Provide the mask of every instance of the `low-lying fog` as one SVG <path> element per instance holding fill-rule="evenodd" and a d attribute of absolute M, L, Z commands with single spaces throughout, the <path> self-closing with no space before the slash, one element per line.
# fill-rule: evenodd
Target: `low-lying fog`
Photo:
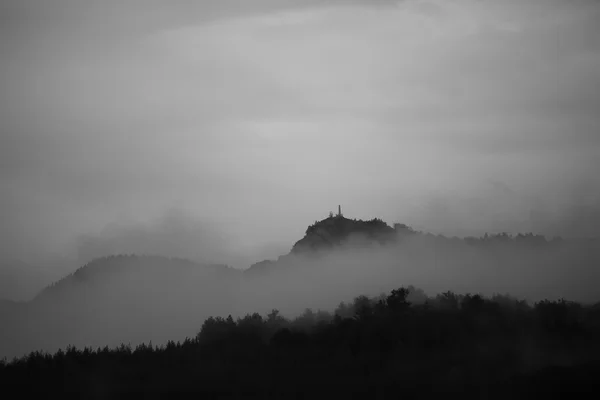
<path fill-rule="evenodd" d="M 94 347 L 124 343 L 152 342 L 158 344 L 195 336 L 206 316 L 239 316 L 253 312 L 266 313 L 275 307 L 288 317 L 297 315 L 306 308 L 332 310 L 342 301 L 348 301 L 361 294 L 373 296 L 403 286 L 414 285 L 432 296 L 447 290 L 463 293 L 508 293 L 531 302 L 545 298 L 554 299 L 562 297 L 583 302 L 598 302 L 600 298 L 596 283 L 600 281 L 600 250 L 591 241 L 565 241 L 540 248 L 534 245 L 497 243 L 489 246 L 472 246 L 459 239 L 444 239 L 431 235 L 415 235 L 402 238 L 394 244 L 364 246 L 362 239 L 318 255 L 289 255 L 282 257 L 270 271 L 249 275 L 235 269 L 222 267 L 207 267 L 180 259 L 161 257 L 124 256 L 98 259 L 27 304 L 3 304 L 0 310 L 3 326 L 0 338 L 0 355 L 11 357 L 36 349 L 54 351 L 69 344 Z"/>

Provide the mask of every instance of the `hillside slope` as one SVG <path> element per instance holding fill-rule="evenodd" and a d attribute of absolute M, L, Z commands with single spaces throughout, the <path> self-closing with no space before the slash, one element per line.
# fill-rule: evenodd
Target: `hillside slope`
<path fill-rule="evenodd" d="M 45 289 L 30 302 L 19 304 L 7 303 L 0 307 L 0 318 L 3 322 L 3 327 L 0 331 L 0 357 L 21 355 L 34 349 L 56 350 L 69 344 L 98 346 L 116 344 L 121 342 L 162 341 L 172 337 L 181 337 L 197 328 L 198 322 L 216 310 L 226 314 L 236 312 L 241 275 L 239 271 L 221 265 L 201 265 L 185 260 L 154 256 L 109 256 L 92 261 L 71 274 Z"/>

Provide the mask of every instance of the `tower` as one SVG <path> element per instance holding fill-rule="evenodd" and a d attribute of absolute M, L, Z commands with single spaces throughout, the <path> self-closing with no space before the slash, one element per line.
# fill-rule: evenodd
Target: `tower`
<path fill-rule="evenodd" d="M 341 217 L 342 215 L 341 209 L 341 205 L 338 205 L 338 216 Z"/>

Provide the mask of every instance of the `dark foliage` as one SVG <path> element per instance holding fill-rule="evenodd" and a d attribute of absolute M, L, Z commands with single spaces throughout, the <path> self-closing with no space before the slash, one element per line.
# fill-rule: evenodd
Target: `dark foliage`
<path fill-rule="evenodd" d="M 383 221 L 377 218 L 366 221 L 354 219 L 349 219 L 339 215 L 336 216 L 330 215 L 330 217 L 321 221 L 317 221 L 312 225 L 307 228 L 304 238 L 295 243 L 292 249 L 291 253 L 302 253 L 311 252 L 334 247 L 341 244 L 353 235 L 360 235 L 370 241 L 384 243 L 393 240 L 395 233 L 394 229 L 389 226 Z"/>
<path fill-rule="evenodd" d="M 423 397 L 458 394 L 463 398 L 527 398 L 543 394 L 545 398 L 594 390 L 593 382 L 600 371 L 600 315 L 597 307 L 589 307 L 562 300 L 557 302 L 543 301 L 531 307 L 524 302 L 498 295 L 488 299 L 476 294 L 456 295 L 450 291 L 414 304 L 408 300 L 417 289 L 398 289 L 375 298 L 360 295 L 350 303 L 341 303 L 333 314 L 308 309 L 294 320 L 283 318 L 276 309 L 264 317 L 256 313 L 235 320 L 231 317 L 211 317 L 205 321 L 196 337 L 159 346 L 142 344 L 134 348 L 124 345 L 117 348 L 79 349 L 69 347 L 53 355 L 37 352 L 10 362 L 0 361 L 0 387 L 6 398 L 33 395 L 65 394 L 85 398 L 113 398 L 137 393 L 147 398 L 194 394 L 217 398 L 376 398 Z"/>

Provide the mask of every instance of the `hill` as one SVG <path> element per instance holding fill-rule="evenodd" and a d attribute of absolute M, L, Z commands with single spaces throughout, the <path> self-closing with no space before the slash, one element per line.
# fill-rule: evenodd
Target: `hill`
<path fill-rule="evenodd" d="M 205 319 L 195 336 L 181 341 L 170 340 L 163 345 L 146 344 L 79 348 L 70 346 L 53 354 L 35 352 L 11 362 L 0 362 L 0 387 L 34 397 L 69 394 L 84 398 L 111 398 L 140 393 L 145 398 L 161 398 L 178 393 L 177 397 L 254 398 L 436 398 L 450 394 L 463 399 L 550 398 L 593 397 L 598 395 L 597 376 L 600 371 L 600 315 L 597 309 L 566 301 L 537 303 L 533 306 L 509 296 L 458 295 L 448 292 L 413 302 L 410 298 L 413 289 L 401 287 L 375 297 L 360 296 L 329 311 L 307 309 L 294 319 L 285 318 L 275 309 L 264 316 L 257 312 L 238 318 L 216 316 Z"/>
<path fill-rule="evenodd" d="M 415 232 L 405 225 L 395 224 L 393 228 L 377 218 L 367 221 L 351 219 L 339 215 L 327 218 L 308 227 L 304 236 L 294 244 L 290 252 L 274 261 L 263 261 L 242 272 L 223 265 L 204 265 L 183 259 L 154 256 L 112 256 L 96 259 L 43 290 L 34 300 L 26 303 L 0 302 L 0 357 L 21 355 L 34 349 L 53 351 L 68 344 L 98 346 L 145 342 L 163 343 L 167 340 L 179 338 L 198 328 L 197 322 L 211 314 L 239 316 L 251 311 L 266 312 L 276 307 L 285 315 L 297 315 L 305 308 L 331 308 L 339 301 L 356 293 L 376 295 L 401 284 L 412 284 L 431 294 L 449 289 L 458 292 L 478 291 L 487 295 L 509 292 L 529 300 L 564 297 L 583 302 L 599 301 L 595 282 L 600 281 L 600 272 L 596 267 L 600 261 L 600 248 L 595 241 L 546 240 L 543 236 L 501 234 L 461 239 Z"/>
<path fill-rule="evenodd" d="M 490 249 L 504 246 L 517 250 L 526 248 L 538 250 L 542 248 L 557 248 L 566 241 L 559 238 L 548 240 L 543 236 L 530 233 L 512 236 L 504 232 L 495 234 L 486 234 L 482 237 L 452 238 L 441 235 L 419 232 L 404 224 L 397 223 L 392 227 L 379 218 L 374 218 L 370 220 L 350 219 L 345 217 L 340 213 L 314 223 L 307 228 L 304 236 L 293 245 L 291 250 L 288 254 L 280 256 L 277 260 L 264 260 L 251 265 L 245 272 L 245 276 L 263 276 L 276 268 L 280 268 L 293 264 L 292 260 L 296 257 L 318 257 L 328 253 L 332 250 L 346 248 L 353 249 L 399 244 L 409 239 L 415 239 L 425 246 L 453 247 L 459 249 L 464 246 Z"/>
<path fill-rule="evenodd" d="M 336 246 L 339 246 L 353 239 L 361 240 L 383 244 L 387 243 L 394 239 L 395 234 L 395 230 L 389 226 L 383 221 L 376 218 L 366 221 L 346 218 L 339 214 L 320 221 L 318 221 L 308 227 L 303 238 L 296 242 L 291 251 L 292 254 L 311 252 L 330 249 Z"/>
<path fill-rule="evenodd" d="M 179 286 L 184 283 L 181 278 L 226 280 L 228 278 L 238 275 L 238 271 L 224 265 L 212 265 L 200 264 L 184 259 L 158 256 L 122 255 L 113 255 L 105 257 L 100 257 L 90 262 L 43 290 L 34 298 L 33 303 L 39 303 L 54 298 L 69 296 L 69 292 L 76 288 L 81 287 L 88 291 L 100 289 L 105 286 L 116 284 L 120 285 L 122 280 L 131 280 L 133 284 L 127 287 L 128 294 L 134 294 L 139 291 L 148 291 L 154 286 L 159 285 L 166 289 L 172 286 Z M 112 287 L 113 294 L 116 288 Z"/>
<path fill-rule="evenodd" d="M 280 256 L 277 261 L 269 260 L 260 261 L 250 266 L 245 272 L 245 276 L 262 276 L 279 267 L 286 267 L 295 256 L 306 257 L 318 256 L 336 248 L 347 245 L 355 248 L 375 244 L 385 245 L 394 241 L 398 236 L 398 232 L 380 219 L 376 218 L 366 221 L 346 218 L 338 213 L 320 221 L 316 221 L 306 229 L 304 237 L 297 241 L 292 247 L 290 253 Z"/>
<path fill-rule="evenodd" d="M 123 255 L 98 258 L 45 289 L 29 302 L 19 304 L 6 302 L 0 305 L 0 318 L 3 322 L 3 328 L 0 332 L 0 357 L 21 355 L 33 349 L 55 350 L 70 343 L 81 345 L 111 345 L 123 341 L 135 343 L 150 340 L 160 342 L 172 337 L 180 337 L 196 327 L 193 315 L 205 317 L 215 308 L 225 313 L 235 313 L 241 275 L 239 271 L 220 265 L 202 265 L 186 260 L 155 256 L 144 256 Z"/>
<path fill-rule="evenodd" d="M 26 263 L 17 259 L 0 259 L 0 299 L 19 301 L 29 301 L 46 286 L 60 278 L 75 268 L 72 261 L 50 255 L 41 263 Z"/>

